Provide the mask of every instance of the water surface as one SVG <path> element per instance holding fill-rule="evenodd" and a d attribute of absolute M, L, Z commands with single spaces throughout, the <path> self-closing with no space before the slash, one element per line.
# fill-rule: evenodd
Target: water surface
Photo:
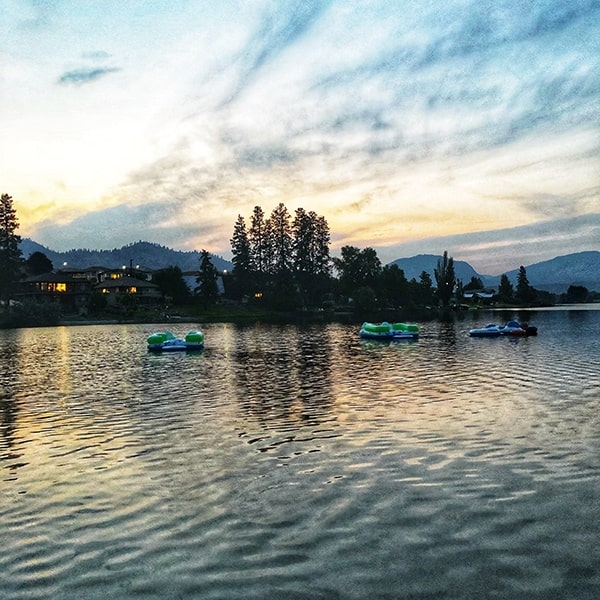
<path fill-rule="evenodd" d="M 360 341 L 356 326 L 177 325 L 176 334 L 201 326 L 207 337 L 203 353 L 147 354 L 144 339 L 160 326 L 143 325 L 65 327 L 0 331 L 0 541 L 0 598 L 595 598 L 600 597 L 600 486 L 599 364 L 600 310 L 530 312 L 526 318 L 540 329 L 539 336 L 523 339 L 473 339 L 467 329 L 507 315 L 468 315 L 464 322 L 422 324 L 419 342 L 381 343 Z"/>

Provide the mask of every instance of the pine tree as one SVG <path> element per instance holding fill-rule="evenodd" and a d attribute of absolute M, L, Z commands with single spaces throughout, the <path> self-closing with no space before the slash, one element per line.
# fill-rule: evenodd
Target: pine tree
<path fill-rule="evenodd" d="M 330 236 L 327 222 L 324 218 L 319 216 L 313 211 L 307 212 L 302 208 L 297 208 L 292 226 L 293 248 L 293 264 L 296 281 L 299 285 L 304 302 L 317 303 L 328 288 L 330 283 L 331 259 L 329 253 Z"/>
<path fill-rule="evenodd" d="M 251 268 L 251 255 L 249 239 L 244 218 L 239 214 L 234 228 L 231 240 L 233 270 L 234 274 L 248 273 Z"/>
<path fill-rule="evenodd" d="M 208 306 L 216 303 L 218 296 L 218 288 L 217 281 L 218 273 L 210 258 L 210 254 L 204 248 L 201 253 L 200 266 L 200 273 L 196 280 L 198 284 L 196 292 L 204 306 Z"/>
<path fill-rule="evenodd" d="M 326 220 L 323 216 L 317 216 L 313 211 L 308 214 L 314 224 L 313 226 L 314 232 L 313 245 L 311 254 L 314 265 L 314 270 L 316 274 L 322 277 L 329 277 L 331 273 L 330 240 L 330 232 L 328 224 Z"/>
<path fill-rule="evenodd" d="M 532 302 L 535 297 L 535 291 L 530 285 L 527 277 L 526 270 L 524 266 L 520 266 L 519 271 L 517 278 L 517 286 L 515 295 L 518 301 L 525 304 Z"/>
<path fill-rule="evenodd" d="M 437 267 L 433 270 L 437 285 L 437 293 L 443 307 L 447 307 L 448 306 L 454 290 L 455 280 L 455 273 L 454 269 L 453 258 L 448 256 L 447 251 L 444 251 L 443 258 L 438 260 Z"/>
<path fill-rule="evenodd" d="M 267 272 L 269 244 L 268 234 L 263 209 L 259 206 L 254 206 L 250 228 L 248 232 L 248 238 L 250 246 L 250 258 L 252 270 L 259 274 L 263 274 Z"/>
<path fill-rule="evenodd" d="M 279 275 L 291 272 L 292 262 L 292 248 L 293 244 L 292 237 L 289 212 L 282 202 L 272 212 L 268 222 L 268 230 L 270 234 L 272 252 L 271 271 L 275 274 Z"/>
<path fill-rule="evenodd" d="M 11 196 L 7 194 L 3 194 L 0 198 L 0 298 L 5 304 L 7 308 L 15 286 L 21 275 L 22 261 L 21 256 L 22 254 L 19 246 L 21 238 L 16 232 L 19 226 L 19 224 L 13 204 L 13 200 Z"/>
<path fill-rule="evenodd" d="M 232 284 L 226 287 L 227 294 L 234 298 L 239 299 L 251 293 L 252 271 L 251 248 L 244 218 L 239 214 L 234 228 L 231 240 L 233 269 L 231 277 Z"/>
<path fill-rule="evenodd" d="M 499 285 L 498 292 L 499 299 L 503 302 L 510 302 L 513 298 L 514 291 L 513 286 L 510 281 L 506 274 L 502 274 Z"/>
<path fill-rule="evenodd" d="M 312 221 L 304 208 L 298 208 L 295 212 L 295 217 L 292 224 L 293 242 L 293 256 L 294 268 L 300 279 L 304 279 L 306 275 L 312 274 L 314 265 L 311 259 L 314 234 L 314 229 Z"/>

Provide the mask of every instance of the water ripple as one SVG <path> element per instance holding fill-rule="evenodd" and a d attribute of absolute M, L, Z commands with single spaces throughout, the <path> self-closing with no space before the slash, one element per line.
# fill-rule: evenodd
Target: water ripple
<path fill-rule="evenodd" d="M 539 316 L 540 336 L 521 340 L 468 338 L 469 325 L 424 323 L 420 341 L 407 344 L 364 343 L 353 328 L 339 325 L 320 327 L 206 325 L 207 347 L 202 354 L 147 355 L 142 345 L 152 326 L 58 328 L 1 333 L 0 348 L 5 359 L 0 370 L 0 536 L 2 540 L 0 596 L 10 598 L 200 597 L 205 598 L 523 597 L 592 598 L 600 595 L 598 487 L 600 483 L 600 390 L 597 378 L 599 322 L 592 313 L 570 324 L 579 344 L 569 344 L 556 315 Z"/>

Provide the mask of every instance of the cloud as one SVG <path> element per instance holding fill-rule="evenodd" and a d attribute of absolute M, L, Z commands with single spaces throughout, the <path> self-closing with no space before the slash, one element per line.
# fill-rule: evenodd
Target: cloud
<path fill-rule="evenodd" d="M 28 172 L 36 170 L 35 188 L 42 196 L 58 177 L 67 184 L 55 197 L 71 207 L 115 206 L 73 222 L 72 236 L 61 225 L 60 232 L 69 239 L 102 239 L 92 222 L 100 219 L 127 242 L 139 238 L 140 227 L 166 245 L 199 243 L 224 253 L 235 217 L 261 204 L 267 213 L 281 200 L 292 212 L 298 205 L 324 215 L 330 222 L 333 239 L 357 245 L 382 244 L 434 235 L 550 220 L 596 210 L 600 97 L 600 55 L 597 51 L 600 0 L 537 0 L 525 4 L 516 0 L 451 0 L 441 3 L 372 1 L 339 3 L 263 0 L 251 3 L 216 3 L 202 12 L 193 4 L 153 3 L 153 7 L 134 12 L 128 4 L 115 2 L 112 11 L 87 7 L 76 13 L 59 2 L 56 13 L 45 12 L 46 37 L 8 40 L 24 56 L 48 49 L 48 61 L 38 60 L 26 113 L 33 115 L 20 152 Z M 42 91 L 48 80 L 43 69 L 56 73 L 56 65 L 64 72 L 57 81 L 62 86 L 84 86 L 125 69 L 131 76 L 115 87 L 108 106 L 99 86 L 87 86 L 85 96 L 62 93 L 58 86 Z M 83 52 L 75 23 L 87 25 L 89 48 Z M 10 116 L 23 114 L 23 104 L 14 102 Z M 29 156 L 54 156 L 33 166 Z M 28 71 L 15 65 L 12 72 L 23 78 Z"/>
<path fill-rule="evenodd" d="M 199 219 L 188 220 L 184 223 L 178 222 L 177 204 L 156 202 L 135 206 L 120 205 L 90 212 L 60 226 L 54 221 L 43 222 L 36 229 L 33 237 L 44 240 L 44 244 L 59 251 L 82 247 L 107 249 L 126 244 L 138 239 L 158 243 L 177 248 L 190 248 L 189 241 L 200 237 L 204 240 L 213 239 L 216 227 Z"/>
<path fill-rule="evenodd" d="M 463 260 L 470 263 L 478 272 L 495 275 L 517 268 L 521 264 L 531 264 L 577 251 L 597 250 L 600 237 L 600 212 L 574 217 L 548 220 L 529 225 L 465 234 L 424 239 L 409 243 L 375 247 L 382 261 L 386 263 L 397 259 L 423 253 L 442 254 L 445 249 L 456 260 Z M 573 250 L 573 239 L 577 239 L 577 250 Z"/>
<path fill-rule="evenodd" d="M 59 77 L 57 83 L 61 85 L 74 85 L 78 86 L 93 82 L 111 73 L 120 71 L 120 68 L 110 67 L 98 67 L 96 68 L 84 68 L 68 71 Z"/>
<path fill-rule="evenodd" d="M 83 59 L 88 59 L 94 61 L 103 61 L 112 57 L 107 51 L 97 50 L 99 51 L 93 51 L 85 52 L 81 55 Z"/>
<path fill-rule="evenodd" d="M 331 1 L 325 0 L 315 3 L 298 2 L 292 0 L 273 4 L 267 6 L 260 20 L 259 26 L 253 31 L 247 42 L 232 60 L 232 65 L 238 68 L 238 76 L 234 88 L 230 90 L 229 96 L 225 100 L 224 106 L 228 106 L 239 98 L 245 89 L 253 82 L 261 70 L 267 65 L 283 54 L 285 50 L 297 43 L 308 31 L 317 20 L 327 9 Z"/>

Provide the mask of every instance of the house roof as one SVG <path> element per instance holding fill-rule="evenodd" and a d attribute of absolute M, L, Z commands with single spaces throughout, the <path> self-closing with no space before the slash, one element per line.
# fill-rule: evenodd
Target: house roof
<path fill-rule="evenodd" d="M 495 295 L 495 291 L 492 289 L 481 289 L 477 290 L 470 290 L 463 292 L 463 297 L 467 298 L 471 298 L 475 296 L 482 298 L 491 298 Z"/>
<path fill-rule="evenodd" d="M 73 276 L 73 273 L 57 272 L 49 272 L 39 275 L 31 276 L 23 280 L 26 283 L 64 283 L 74 281 L 81 281 L 80 279 Z"/>
<path fill-rule="evenodd" d="M 159 287 L 157 285 L 147 281 L 127 276 L 116 279 L 112 279 L 106 280 L 101 283 L 97 284 L 96 287 L 101 288 L 112 288 L 114 289 L 124 287 L 128 287 L 149 288 L 158 289 Z"/>

